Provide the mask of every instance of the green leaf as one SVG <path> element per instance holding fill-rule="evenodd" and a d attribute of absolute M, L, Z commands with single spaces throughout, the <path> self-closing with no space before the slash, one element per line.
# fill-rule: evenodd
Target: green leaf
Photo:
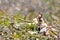
<path fill-rule="evenodd" d="M 0 20 L 0 24 L 4 21 Z"/>
<path fill-rule="evenodd" d="M 5 25 L 9 25 L 10 23 L 9 19 L 7 18 L 5 18 L 4 23 Z"/>

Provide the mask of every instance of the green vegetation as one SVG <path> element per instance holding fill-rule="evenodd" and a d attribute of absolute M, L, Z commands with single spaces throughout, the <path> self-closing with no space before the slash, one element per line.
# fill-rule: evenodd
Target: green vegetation
<path fill-rule="evenodd" d="M 50 35 L 51 35 L 51 37 L 48 37 L 48 36 L 44 36 L 43 33 L 42 34 L 38 33 L 38 34 L 31 34 L 28 31 L 33 31 L 33 32 L 37 30 L 35 28 L 36 28 L 36 24 L 33 23 L 29 23 L 29 22 L 25 21 L 25 19 L 21 16 L 23 14 L 17 13 L 12 16 L 12 17 L 10 17 L 5 15 L 4 16 L 2 16 L 3 18 L 0 20 L 0 30 L 1 28 L 5 28 L 5 29 L 3 29 L 0 32 L 1 35 L 7 35 L 9 39 L 8 40 L 15 40 L 15 39 L 18 40 L 18 39 L 24 40 L 24 39 L 27 40 L 27 39 L 30 39 L 30 40 L 37 40 L 37 39 L 41 39 L 41 40 L 53 40 L 53 39 L 56 39 L 53 37 L 55 35 L 56 31 L 50 31 Z M 49 22 L 51 22 L 51 19 L 53 20 L 50 14 L 47 14 L 47 16 L 45 16 L 46 18 L 49 17 L 48 19 L 49 19 Z M 4 30 L 6 30 L 6 29 L 11 31 L 4 32 Z M 10 35 L 9 37 L 8 35 Z M 7 17 L 5 18 L 5 17 Z M 2 20 L 2 19 L 4 19 Z M 1 18 L 1 17 L 0 17 Z M 20 26 L 19 26 L 20 25 Z M 5 27 L 6 27 L 6 28 Z M 7 28 L 8 28 L 8 29 Z M 53 38 L 52 37 L 53 37 Z M 7 39 L 7 38 L 6 39 Z"/>
<path fill-rule="evenodd" d="M 12 1 L 9 2 L 6 0 L 7 1 L 5 6 L 5 2 L 1 2 L 4 0 L 0 0 L 0 6 L 1 4 L 0 8 L 1 6 L 0 11 L 0 36 L 1 40 L 5 40 L 3 39 L 8 40 L 59 40 L 60 38 L 59 39 L 60 35 L 60 0 L 33 0 L 29 1 L 25 0 L 27 1 L 18 0 L 20 1 L 22 2 L 17 2 L 19 1 L 17 0 L 15 4 L 15 0 L 14 0 L 11 2 Z M 33 21 L 33 19 L 40 13 L 38 12 L 42 13 L 45 23 L 49 24 L 47 25 L 49 26 L 45 29 L 47 29 L 46 33 L 47 35 L 44 34 L 44 32 L 40 32 L 36 30 L 36 27 L 38 27 Z M 10 15 L 11 12 L 12 15 Z M 7 6 L 8 4 L 8 8 Z M 2 12 L 1 10 L 2 8 Z"/>

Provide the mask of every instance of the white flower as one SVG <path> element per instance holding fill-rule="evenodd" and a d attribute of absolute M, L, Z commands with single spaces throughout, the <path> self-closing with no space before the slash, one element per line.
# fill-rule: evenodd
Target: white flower
<path fill-rule="evenodd" d="M 46 32 L 47 29 L 45 28 L 43 28 L 39 31 L 42 32 Z"/>
<path fill-rule="evenodd" d="M 15 26 L 20 26 L 20 24 L 18 23 L 16 23 Z"/>

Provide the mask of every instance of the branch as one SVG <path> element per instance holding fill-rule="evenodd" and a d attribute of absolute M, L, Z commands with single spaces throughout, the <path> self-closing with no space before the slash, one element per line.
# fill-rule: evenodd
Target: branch
<path fill-rule="evenodd" d="M 20 18 L 18 19 L 24 21 L 22 22 L 32 23 L 34 22 L 27 20 L 25 20 Z"/>

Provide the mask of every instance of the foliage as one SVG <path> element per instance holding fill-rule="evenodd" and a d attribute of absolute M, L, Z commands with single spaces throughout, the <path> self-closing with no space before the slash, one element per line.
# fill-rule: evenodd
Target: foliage
<path fill-rule="evenodd" d="M 4 20 L 0 20 L 0 29 L 3 28 L 6 26 L 9 28 L 10 31 L 9 32 L 8 34 L 6 34 L 7 35 L 9 34 L 10 36 L 8 36 L 10 38 L 11 37 L 12 39 L 15 40 L 15 37 L 16 39 L 21 39 L 21 40 L 26 38 L 26 39 L 36 40 L 37 38 L 42 40 L 52 40 L 52 38 L 48 38 L 48 36 L 45 36 L 43 34 L 40 34 L 38 33 L 38 34 L 30 34 L 30 33 L 28 33 L 28 31 L 33 31 L 33 32 L 37 30 L 35 28 L 36 28 L 36 24 L 33 23 L 24 22 L 24 19 L 20 15 L 18 15 L 18 13 L 13 16 L 13 17 L 10 17 L 5 15 L 4 16 L 6 16 L 6 18 L 3 18 Z M 53 37 L 53 35 L 55 35 L 56 31 L 50 31 L 50 35 Z M 49 18 L 52 18 L 50 17 L 51 15 L 49 14 L 47 15 Z M 0 33 L 2 35 L 2 33 L 5 33 L 3 32 L 5 29 L 2 29 L 2 33 Z M 21 26 L 14 26 L 16 24 Z M 17 20 L 21 18 L 21 20 Z M 11 23 L 15 23 L 11 25 Z M 16 20 L 15 22 L 14 20 Z M 4 26 L 2 26 L 3 24 Z M 31 30 L 32 28 L 33 30 Z M 10 35 L 9 33 L 11 33 Z M 14 22 L 11 21 L 14 21 Z M 2 23 L 4 23 L 2 24 Z M 17 27 L 19 27 L 17 28 Z M 8 29 L 6 28 L 8 30 Z M 12 18 L 13 18 L 13 19 Z M 50 20 L 50 19 L 49 19 Z M 13 25 L 13 26 L 12 26 Z M 4 35 L 5 35 L 5 34 Z"/>
<path fill-rule="evenodd" d="M 2 40 L 6 39 L 5 40 L 55 40 L 56 39 L 56 40 L 59 40 L 59 38 L 60 36 L 59 35 L 60 35 L 60 0 L 33 0 L 31 1 L 31 0 L 28 1 L 26 0 L 26 1 L 23 1 L 21 0 L 21 2 L 19 2 L 20 0 L 19 1 L 17 0 L 15 4 L 15 1 L 10 0 L 10 2 L 7 1 L 7 2 L 5 1 L 4 2 L 0 2 L 1 6 L 0 6 L 1 8 L 0 9 L 2 9 L 3 11 L 0 10 L 0 36 L 2 38 Z M 47 31 L 50 31 L 48 32 L 49 34 L 48 35 L 44 35 L 44 33 L 37 33 L 37 34 L 32 34 L 27 31 L 32 31 L 32 32 L 36 32 L 37 31 L 38 32 L 36 29 L 37 26 L 36 25 L 35 23 L 33 23 L 33 21 L 32 21 L 34 17 L 36 17 L 38 15 L 39 12 L 43 14 L 43 18 L 45 18 L 47 21 L 46 22 L 48 22 L 49 25 L 48 25 L 48 28 L 49 26 L 53 26 L 50 28 L 51 29 L 51 28 L 56 28 L 53 31 L 48 29 Z M 11 13 L 14 15 L 10 16 L 7 13 L 11 14 Z M 52 17 L 52 15 L 56 16 L 56 17 Z M 53 19 L 57 17 L 57 20 Z M 56 21 L 56 24 L 52 22 Z M 6 5 L 9 5 L 8 7 Z M 17 13 L 16 10 L 18 10 Z M 7 3 L 5 4 L 5 2 Z M 21 10 L 19 10 L 20 8 Z M 6 11 L 6 10 L 8 10 Z M 26 21 L 26 20 L 28 20 Z M 0 0 L 1 1 L 1 0 Z M 3 0 L 2 1 L 3 1 Z M 12 2 L 11 1 L 12 1 Z M 11 3 L 10 2 L 11 2 Z M 4 5 L 3 5 L 4 4 Z M 20 4 L 20 5 L 19 5 Z M 11 5 L 11 6 L 10 6 Z M 12 6 L 13 5 L 13 6 Z M 13 8 L 14 7 L 14 8 Z M 5 9 L 6 9 L 6 10 Z M 6 13 L 5 12 L 6 12 Z M 50 24 L 49 23 L 50 23 Z M 56 30 L 56 31 L 55 31 Z"/>

